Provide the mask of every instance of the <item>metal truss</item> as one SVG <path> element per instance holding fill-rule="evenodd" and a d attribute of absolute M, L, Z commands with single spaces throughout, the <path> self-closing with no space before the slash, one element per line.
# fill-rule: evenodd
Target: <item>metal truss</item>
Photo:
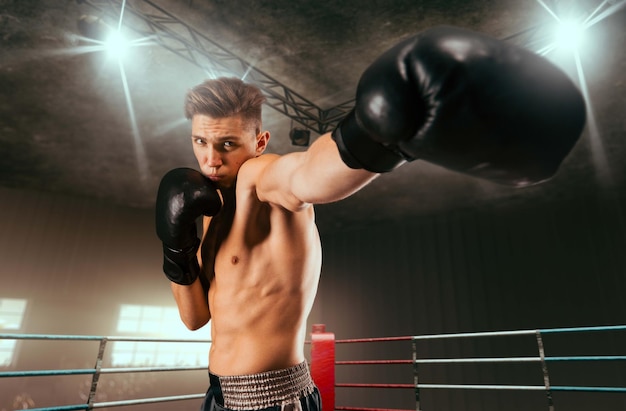
<path fill-rule="evenodd" d="M 293 90 L 289 88 L 248 62 L 237 56 L 215 41 L 209 38 L 150 0 L 76 0 L 80 4 L 87 4 L 101 13 L 100 17 L 117 24 L 123 12 L 122 24 L 142 37 L 149 38 L 161 46 L 210 73 L 218 73 L 225 72 L 257 85 L 267 98 L 266 104 L 296 122 L 317 133 L 322 134 L 335 128 L 339 122 L 354 106 L 354 99 L 327 109 L 323 109 Z M 543 54 L 547 36 L 545 24 L 538 22 L 530 27 L 501 39 L 514 43 Z M 560 0 L 537 0 L 540 4 L 556 11 L 562 5 Z M 605 0 L 592 14 L 596 13 L 609 3 L 615 8 L 622 6 L 626 3 L 624 0 Z"/>
<path fill-rule="evenodd" d="M 77 2 L 89 5 L 99 11 L 106 20 L 118 22 L 123 12 L 122 25 L 144 37 L 148 37 L 164 48 L 176 54 L 208 72 L 227 72 L 234 76 L 245 77 L 246 81 L 257 85 L 267 98 L 266 104 L 307 128 L 321 134 L 334 129 L 341 119 L 347 114 L 354 104 L 354 100 L 349 101 L 327 109 L 322 109 L 306 98 L 282 84 L 270 76 L 234 54 L 222 46 L 183 22 L 175 16 L 149 0 L 134 0 L 125 2 L 121 0 L 81 0 Z"/>

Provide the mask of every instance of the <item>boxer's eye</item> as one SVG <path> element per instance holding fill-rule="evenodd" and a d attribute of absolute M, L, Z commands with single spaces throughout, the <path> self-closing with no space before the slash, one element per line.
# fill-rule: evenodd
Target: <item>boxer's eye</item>
<path fill-rule="evenodd" d="M 196 137 L 192 137 L 194 143 L 200 145 L 206 145 L 206 141 L 202 138 Z"/>

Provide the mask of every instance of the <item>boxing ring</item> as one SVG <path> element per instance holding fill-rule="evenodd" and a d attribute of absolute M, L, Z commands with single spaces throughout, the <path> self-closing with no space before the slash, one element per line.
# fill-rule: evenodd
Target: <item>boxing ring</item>
<path fill-rule="evenodd" d="M 489 332 L 459 333 L 382 338 L 371 338 L 335 340 L 333 334 L 325 331 L 323 326 L 314 326 L 311 369 L 314 379 L 322 394 L 322 403 L 334 405 L 329 409 L 352 411 L 428 411 L 434 408 L 422 408 L 421 395 L 424 390 L 534 391 L 545 393 L 545 409 L 552 410 L 558 409 L 553 398 L 553 392 L 577 392 L 626 394 L 626 384 L 619 386 L 573 385 L 552 385 L 549 370 L 549 363 L 582 362 L 620 362 L 623 375 L 626 371 L 626 355 L 595 355 L 551 356 L 544 347 L 544 338 L 549 335 L 586 333 L 599 334 L 615 331 L 626 332 L 626 325 L 611 326 L 543 329 Z M 539 368 L 537 385 L 501 384 L 476 384 L 468 383 L 456 384 L 422 381 L 420 369 L 425 365 L 437 365 L 456 364 L 461 365 L 494 364 L 499 363 L 531 363 Z M 535 343 L 536 356 L 497 357 L 431 358 L 421 358 L 418 342 L 432 341 L 518 337 L 530 336 Z M 408 392 L 414 396 L 415 409 L 397 409 L 342 406 L 335 403 L 335 393 L 341 389 L 399 390 Z M 355 383 L 335 382 L 335 372 L 341 366 L 365 366 L 368 365 L 408 365 L 412 367 L 413 382 L 387 384 L 383 383 Z M 340 345 L 365 344 L 381 344 L 401 341 L 410 342 L 412 358 L 408 359 L 373 360 L 335 360 L 335 349 Z M 622 346 L 622 352 L 626 353 L 626 346 Z M 334 362 L 335 368 L 328 365 Z M 626 408 L 626 395 L 623 399 Z"/>
<path fill-rule="evenodd" d="M 325 410 L 368 411 L 429 411 L 434 408 L 424 408 L 422 397 L 429 390 L 464 391 L 500 391 L 541 392 L 544 398 L 543 409 L 554 410 L 560 406 L 553 398 L 555 392 L 585 392 L 600 395 L 618 395 L 626 408 L 626 384 L 596 385 L 563 385 L 555 384 L 549 370 L 553 363 L 617 363 L 621 381 L 626 373 L 626 345 L 618 344 L 622 352 L 608 355 L 553 355 L 545 348 L 544 339 L 554 335 L 592 335 L 594 339 L 602 339 L 608 333 L 626 336 L 626 325 L 521 330 L 507 331 L 455 333 L 379 338 L 338 339 L 322 325 L 313 325 L 311 340 L 305 343 L 310 346 L 309 359 L 312 376 L 320 391 Z M 0 340 L 26 341 L 30 340 L 67 342 L 74 341 L 98 343 L 97 353 L 93 368 L 29 370 L 12 370 L 0 371 L 0 388 L 4 380 L 20 378 L 57 378 L 70 375 L 81 375 L 90 379 L 89 392 L 84 403 L 50 406 L 37 408 L 21 407 L 39 411 L 62 411 L 101 409 L 191 400 L 204 398 L 204 393 L 124 399 L 112 401 L 96 401 L 99 385 L 103 375 L 145 373 L 165 373 L 170 378 L 177 378 L 174 373 L 185 371 L 206 371 L 206 366 L 136 367 L 104 367 L 106 349 L 111 342 L 207 344 L 210 340 L 199 340 L 93 336 L 26 334 L 0 334 Z M 509 384 L 505 383 L 477 384 L 471 381 L 460 383 L 434 382 L 429 380 L 429 373 L 424 371 L 424 366 L 502 364 L 531 364 L 537 368 L 537 382 L 533 384 Z M 446 341 L 456 341 L 513 338 L 524 337 L 533 342 L 534 355 L 502 357 L 497 356 L 427 357 L 419 345 L 425 342 L 434 342 L 439 346 Z M 411 408 L 376 408 L 335 404 L 337 394 L 347 391 L 386 390 L 411 399 Z M 401 383 L 338 382 L 342 368 L 349 367 L 356 368 L 365 366 L 409 367 L 412 375 Z M 337 359 L 339 350 L 345 347 L 350 353 L 357 352 L 352 346 L 389 344 L 406 343 L 410 348 L 406 353 L 406 358 L 396 359 Z M 0 397 L 13 394 L 0 389 Z M 360 397 L 357 391 L 353 396 Z"/>

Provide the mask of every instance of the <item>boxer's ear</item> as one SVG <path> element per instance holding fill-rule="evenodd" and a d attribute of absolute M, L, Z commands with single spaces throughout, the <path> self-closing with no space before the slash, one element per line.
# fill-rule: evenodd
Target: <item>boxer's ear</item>
<path fill-rule="evenodd" d="M 263 131 L 256 135 L 256 156 L 263 154 L 263 153 L 267 147 L 267 145 L 270 139 L 270 135 L 269 131 Z"/>

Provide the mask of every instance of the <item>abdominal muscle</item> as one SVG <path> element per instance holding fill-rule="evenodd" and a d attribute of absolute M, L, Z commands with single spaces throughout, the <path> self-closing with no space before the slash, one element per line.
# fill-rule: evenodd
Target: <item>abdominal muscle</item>
<path fill-rule="evenodd" d="M 257 296 L 252 296 L 244 304 L 214 303 L 212 325 L 212 344 L 209 357 L 209 367 L 212 373 L 219 375 L 242 375 L 286 368 L 304 361 L 303 350 L 305 320 L 301 303 L 295 300 L 293 305 L 284 301 L 277 303 L 266 298 L 259 300 Z"/>
<path fill-rule="evenodd" d="M 296 215 L 295 220 L 281 229 L 281 224 L 272 224 L 272 233 L 249 249 L 240 239 L 247 237 L 238 232 L 238 225 L 235 221 L 228 237 L 223 243 L 215 259 L 215 275 L 209 290 L 209 305 L 211 312 L 212 345 L 209 356 L 209 367 L 211 372 L 217 375 L 244 375 L 286 368 L 301 363 L 304 359 L 303 346 L 306 333 L 306 321 L 315 297 L 321 264 L 321 248 L 318 235 L 311 218 Z M 306 234 L 292 232 L 302 228 Z"/>

